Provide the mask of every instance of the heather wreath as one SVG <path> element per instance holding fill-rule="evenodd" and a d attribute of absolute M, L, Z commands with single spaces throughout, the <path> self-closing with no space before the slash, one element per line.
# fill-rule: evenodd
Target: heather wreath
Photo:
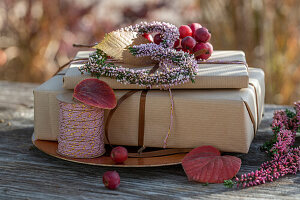
<path fill-rule="evenodd" d="M 262 163 L 259 169 L 251 172 L 247 174 L 243 174 L 239 177 L 236 177 L 234 181 L 230 180 L 224 181 L 225 186 L 230 187 L 234 185 L 238 187 L 248 187 L 263 184 L 267 182 L 271 182 L 280 177 L 284 176 L 288 174 L 295 174 L 300 171 L 300 147 L 294 147 L 296 132 L 300 132 L 300 101 L 295 103 L 295 112 L 289 110 L 283 111 L 275 111 L 272 124 L 273 138 L 262 146 L 262 149 L 271 156 L 271 160 L 266 162 Z"/>
<path fill-rule="evenodd" d="M 111 77 L 124 84 L 137 84 L 141 86 L 145 86 L 150 88 L 154 86 L 158 86 L 164 88 L 168 88 L 172 86 L 185 83 L 191 81 L 193 82 L 198 69 L 197 62 L 193 54 L 190 54 L 183 51 L 178 51 L 172 48 L 175 42 L 179 37 L 179 32 L 177 27 L 171 24 L 163 22 L 150 22 L 152 23 L 143 22 L 136 25 L 123 28 L 117 31 L 128 31 L 137 32 L 137 35 L 141 35 L 145 33 L 159 32 L 162 37 L 162 42 L 159 44 L 152 43 L 137 45 L 128 48 L 131 54 L 138 57 L 150 56 L 153 61 L 158 61 L 158 69 L 155 73 L 151 73 L 151 69 L 131 69 L 113 63 L 107 62 L 108 57 L 106 53 L 98 49 L 98 50 L 90 54 L 88 62 L 78 69 L 82 72 L 88 72 L 98 77 L 103 76 Z"/>

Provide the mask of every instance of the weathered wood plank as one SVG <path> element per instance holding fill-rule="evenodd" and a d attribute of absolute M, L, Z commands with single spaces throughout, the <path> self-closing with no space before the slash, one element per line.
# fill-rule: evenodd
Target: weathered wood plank
<path fill-rule="evenodd" d="M 32 89 L 37 85 L 31 84 L 12 83 L 0 81 L 0 185 L 0 199 L 139 199 L 143 198 L 148 199 L 247 199 L 255 198 L 268 199 L 300 199 L 300 174 L 288 176 L 280 179 L 275 182 L 259 186 L 241 190 L 225 188 L 222 184 L 211 184 L 206 186 L 188 181 L 180 165 L 167 167 L 145 168 L 136 168 L 124 169 L 93 166 L 78 164 L 60 160 L 46 155 L 31 145 L 31 137 L 33 130 L 33 102 Z M 264 153 L 259 151 L 259 147 L 271 136 L 271 130 L 269 126 L 271 122 L 273 111 L 284 107 L 273 105 L 267 105 L 265 111 L 265 115 L 256 137 L 251 147 L 249 154 L 234 154 L 242 159 L 243 163 L 240 173 L 247 172 L 255 169 L 267 158 Z M 108 170 L 116 170 L 120 173 L 121 179 L 121 184 L 118 190 L 112 191 L 105 189 L 101 182 L 102 174 Z M 296 143 L 300 144 L 299 136 Z"/>

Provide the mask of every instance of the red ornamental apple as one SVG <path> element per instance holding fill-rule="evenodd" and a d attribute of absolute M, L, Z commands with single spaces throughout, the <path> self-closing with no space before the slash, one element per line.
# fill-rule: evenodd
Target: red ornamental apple
<path fill-rule="evenodd" d="M 120 182 L 120 178 L 119 174 L 115 171 L 108 171 L 103 174 L 103 183 L 105 186 L 106 187 L 113 190 L 114 189 L 115 189 L 119 186 Z"/>
<path fill-rule="evenodd" d="M 209 33 L 208 29 L 207 29 L 204 27 L 197 29 L 194 34 L 195 35 L 193 35 L 196 41 L 199 42 L 206 42 L 211 38 L 211 34 Z"/>
<path fill-rule="evenodd" d="M 113 161 L 117 163 L 122 163 L 126 161 L 128 157 L 128 153 L 127 149 L 121 146 L 120 146 L 113 148 L 111 152 L 110 156 Z"/>
<path fill-rule="evenodd" d="M 196 44 L 196 42 L 194 38 L 190 36 L 186 36 L 188 37 L 183 38 L 181 44 L 183 49 L 187 49 L 188 50 L 193 51 L 193 49 Z"/>
<path fill-rule="evenodd" d="M 177 39 L 174 44 L 173 48 L 176 48 L 180 46 L 181 44 L 181 39 Z"/>
<path fill-rule="evenodd" d="M 153 38 L 151 34 L 146 33 L 145 32 L 142 36 L 147 39 L 151 42 L 153 42 Z"/>
<path fill-rule="evenodd" d="M 206 60 L 210 57 L 213 51 L 213 46 L 208 42 L 206 43 L 197 43 L 193 49 L 194 54 L 196 59 L 199 60 L 199 59 Z"/>
<path fill-rule="evenodd" d="M 192 33 L 194 36 L 195 31 L 200 28 L 202 28 L 202 26 L 198 23 L 191 23 L 193 24 L 189 24 L 190 29 L 191 27 Z"/>
<path fill-rule="evenodd" d="M 221 183 L 225 180 L 232 179 L 238 172 L 241 166 L 241 159 L 236 157 L 227 155 L 222 157 L 219 150 L 211 146 L 202 146 L 192 150 L 191 152 L 186 155 L 182 161 L 182 165 L 187 176 L 189 180 L 194 181 L 205 183 Z"/>
<path fill-rule="evenodd" d="M 154 37 L 154 42 L 155 44 L 159 44 L 163 41 L 162 40 L 161 34 L 156 34 Z"/>
<path fill-rule="evenodd" d="M 188 36 L 192 36 L 192 29 L 187 25 L 183 25 L 179 27 L 180 38 L 183 38 Z"/>

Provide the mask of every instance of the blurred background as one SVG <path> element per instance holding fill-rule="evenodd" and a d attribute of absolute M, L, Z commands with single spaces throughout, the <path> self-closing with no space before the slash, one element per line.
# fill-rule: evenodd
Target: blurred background
<path fill-rule="evenodd" d="M 249 66 L 263 68 L 266 74 L 266 103 L 291 104 L 300 98 L 300 0 L 249 0 L 245 1 L 235 0 L 164 0 L 151 0 L 147 1 L 137 0 L 50 0 L 0 0 L 0 80 L 40 83 L 50 78 L 59 66 L 73 58 L 78 49 L 72 47 L 72 43 L 92 44 L 102 39 L 105 33 L 127 25 L 143 21 L 150 21 L 154 20 L 170 22 L 178 26 L 194 22 L 198 22 L 209 29 L 212 33 L 211 42 L 216 50 L 244 50 Z"/>

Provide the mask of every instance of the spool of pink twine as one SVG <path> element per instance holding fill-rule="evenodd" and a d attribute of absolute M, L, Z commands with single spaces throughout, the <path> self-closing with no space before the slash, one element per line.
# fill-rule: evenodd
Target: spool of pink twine
<path fill-rule="evenodd" d="M 105 153 L 104 134 L 104 110 L 99 108 L 94 107 L 78 102 L 71 102 L 63 101 L 58 97 L 59 103 L 59 124 L 58 147 L 57 152 L 61 155 L 68 157 L 79 158 L 92 158 L 100 156 Z"/>

